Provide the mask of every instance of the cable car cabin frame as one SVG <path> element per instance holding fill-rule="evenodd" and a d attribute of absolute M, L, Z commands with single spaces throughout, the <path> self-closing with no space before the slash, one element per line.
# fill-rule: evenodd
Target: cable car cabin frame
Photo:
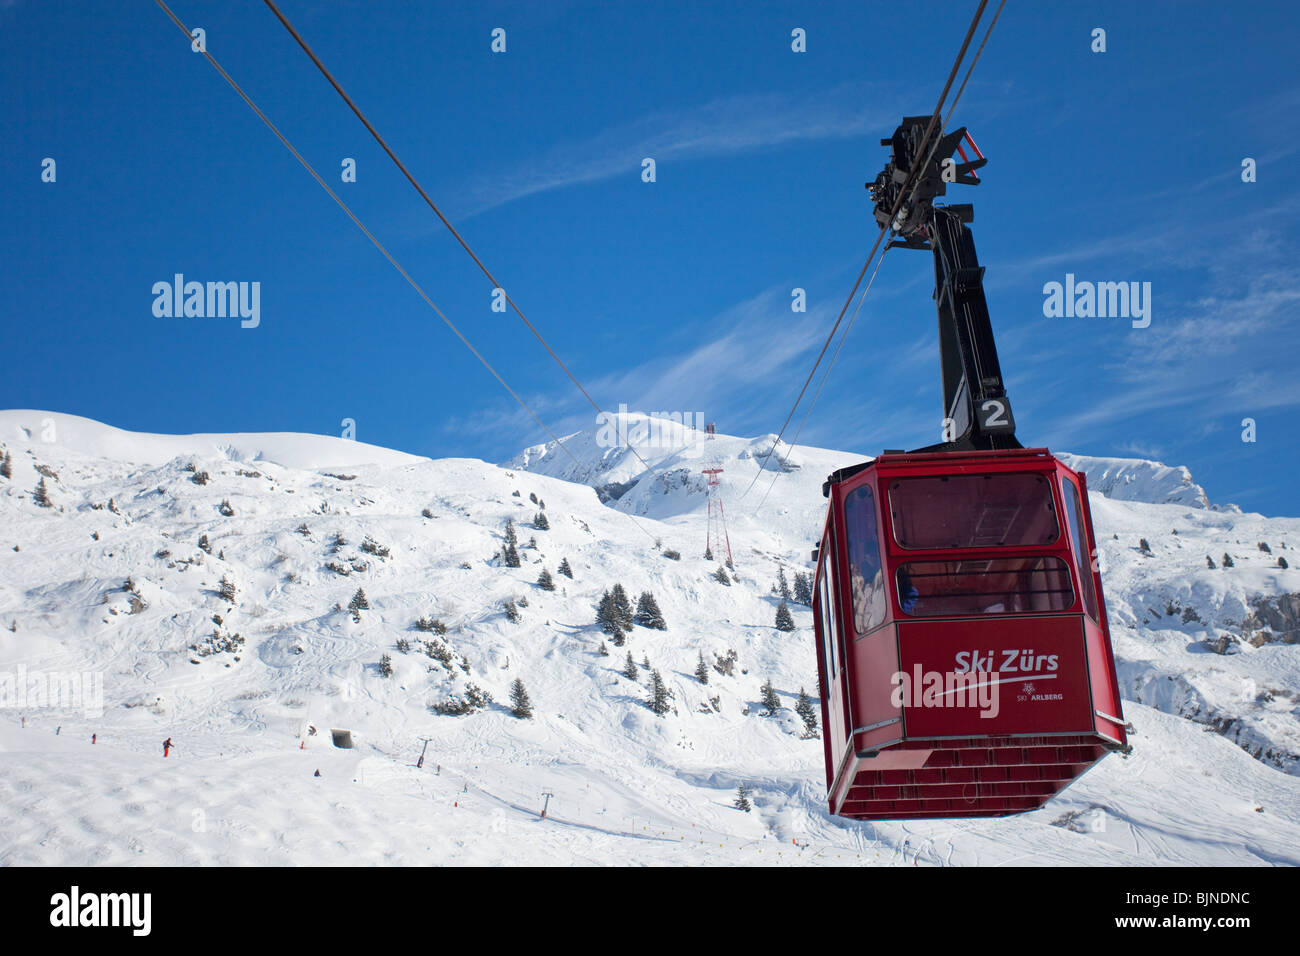
<path fill-rule="evenodd" d="M 826 487 L 830 503 L 817 558 L 814 603 L 830 812 L 857 819 L 1001 816 L 1039 808 L 1102 758 L 1127 743 L 1099 573 L 1090 557 L 1096 553 L 1085 480 L 1042 448 L 985 451 L 889 454 L 831 475 Z"/>

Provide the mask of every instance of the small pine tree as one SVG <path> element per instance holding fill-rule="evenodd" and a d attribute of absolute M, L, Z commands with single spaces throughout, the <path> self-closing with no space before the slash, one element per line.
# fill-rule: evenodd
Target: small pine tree
<path fill-rule="evenodd" d="M 235 585 L 231 579 L 227 576 L 223 576 L 220 582 L 219 589 L 219 594 L 222 599 L 231 604 L 235 603 L 237 595 L 237 590 Z"/>
<path fill-rule="evenodd" d="M 1216 565 L 1212 557 L 1208 555 L 1206 557 L 1207 567 L 1210 569 L 1215 569 Z"/>
<path fill-rule="evenodd" d="M 51 508 L 52 504 L 49 498 L 45 478 L 41 477 L 36 488 L 33 493 L 33 501 L 39 506 L 45 508 Z"/>
<path fill-rule="evenodd" d="M 226 517 L 234 516 L 235 512 L 228 499 L 223 500 L 218 509 L 220 514 Z"/>
<path fill-rule="evenodd" d="M 770 678 L 766 680 L 761 689 L 761 700 L 766 712 L 763 716 L 770 717 L 775 716 L 781 705 L 779 697 L 772 684 Z"/>
<path fill-rule="evenodd" d="M 612 641 L 616 647 L 624 647 L 626 640 L 626 632 L 615 621 L 610 632 Z"/>
<path fill-rule="evenodd" d="M 701 684 L 707 685 L 709 681 L 709 668 L 701 652 L 699 652 L 697 666 L 693 674 Z"/>
<path fill-rule="evenodd" d="M 806 606 L 812 606 L 812 575 L 804 572 L 796 572 L 794 580 L 793 599 L 796 603 Z"/>
<path fill-rule="evenodd" d="M 1146 538 L 1141 538 L 1139 544 L 1139 551 L 1150 556 L 1151 550 L 1149 543 Z"/>
<path fill-rule="evenodd" d="M 784 598 L 776 609 L 775 626 L 779 631 L 788 632 L 795 630 L 795 622 Z"/>
<path fill-rule="evenodd" d="M 530 492 L 529 498 L 532 503 L 537 504 L 538 500 L 537 496 L 534 492 Z"/>
<path fill-rule="evenodd" d="M 210 555 L 212 551 L 211 545 L 207 533 L 200 536 L 198 542 L 198 546 L 201 550 Z"/>
<path fill-rule="evenodd" d="M 1282 569 L 1286 569 L 1290 567 L 1285 557 L 1279 555 L 1277 562 L 1277 566 Z"/>
<path fill-rule="evenodd" d="M 502 551 L 503 563 L 508 567 L 517 568 L 521 565 L 517 544 L 517 535 L 512 519 L 508 519 L 505 534 L 505 545 Z"/>
<path fill-rule="evenodd" d="M 672 695 L 657 669 L 651 669 L 649 708 L 658 716 L 663 716 L 671 707 L 670 703 Z"/>
<path fill-rule="evenodd" d="M 1225 568 L 1231 568 L 1235 566 L 1232 558 L 1229 554 L 1225 552 L 1222 559 L 1222 566 Z"/>
<path fill-rule="evenodd" d="M 1258 542 L 1257 548 L 1262 552 L 1272 554 L 1271 549 L 1269 545 L 1265 542 Z"/>
<path fill-rule="evenodd" d="M 618 617 L 614 607 L 612 595 L 606 589 L 597 605 L 596 622 L 605 633 L 612 634 L 618 625 Z"/>
<path fill-rule="evenodd" d="M 390 656 L 384 653 L 378 665 L 378 669 L 381 676 L 386 677 L 392 676 L 393 670 Z"/>
<path fill-rule="evenodd" d="M 555 591 L 555 585 L 552 577 L 550 573 L 547 569 L 543 568 L 537 580 L 537 584 L 543 591 Z"/>
<path fill-rule="evenodd" d="M 804 739 L 810 739 L 819 736 L 818 718 L 815 707 L 803 687 L 800 686 L 799 697 L 795 710 L 803 721 L 805 726 Z"/>
<path fill-rule="evenodd" d="M 359 619 L 359 611 L 366 610 L 370 608 L 364 589 L 359 587 L 352 598 L 347 608 L 355 613 L 353 615 Z"/>
<path fill-rule="evenodd" d="M 733 803 L 733 807 L 744 812 L 750 812 L 753 807 L 749 799 L 750 792 L 744 783 L 740 783 L 737 788 L 735 801 Z"/>
<path fill-rule="evenodd" d="M 714 560 L 714 556 L 711 547 L 706 547 L 706 550 L 704 554 L 704 559 L 710 563 Z"/>
<path fill-rule="evenodd" d="M 724 567 L 720 565 L 717 570 L 713 575 L 714 579 L 725 586 L 731 586 L 731 580 Z"/>
<path fill-rule="evenodd" d="M 629 632 L 635 623 L 633 611 L 628 597 L 621 584 L 616 583 L 611 592 L 611 596 L 618 626 Z"/>
<path fill-rule="evenodd" d="M 615 584 L 609 595 L 614 603 L 614 612 L 619 626 L 625 631 L 631 631 L 636 619 L 632 613 L 632 603 L 628 599 L 628 592 L 625 592 L 622 584 Z"/>
<path fill-rule="evenodd" d="M 558 569 L 559 573 L 573 580 L 573 573 L 566 556 L 561 562 Z"/>
<path fill-rule="evenodd" d="M 521 679 L 516 678 L 511 686 L 511 714 L 518 719 L 531 719 L 533 715 L 532 703 Z"/>
<path fill-rule="evenodd" d="M 513 599 L 505 600 L 504 607 L 504 613 L 508 620 L 513 623 L 518 623 L 521 617 L 520 612 L 516 603 Z"/>
<path fill-rule="evenodd" d="M 789 601 L 792 596 L 789 584 L 785 574 L 783 566 L 778 565 L 778 578 L 774 588 L 776 593 L 781 597 L 783 601 Z"/>
<path fill-rule="evenodd" d="M 533 527 L 538 530 L 549 530 L 549 521 L 543 511 L 539 511 L 535 516 L 533 524 Z"/>
<path fill-rule="evenodd" d="M 622 673 L 627 679 L 635 681 L 639 679 L 639 671 L 629 649 L 626 656 L 625 668 Z"/>
<path fill-rule="evenodd" d="M 10 451 L 6 451 L 2 459 L 0 459 L 0 477 L 7 479 L 12 478 L 12 460 Z"/>
<path fill-rule="evenodd" d="M 635 617 L 635 624 L 646 628 L 666 631 L 667 627 L 659 607 L 652 593 L 644 591 L 640 596 Z"/>
<path fill-rule="evenodd" d="M 598 648 L 598 652 L 600 656 L 609 656 L 609 650 L 605 642 L 603 640 Z"/>

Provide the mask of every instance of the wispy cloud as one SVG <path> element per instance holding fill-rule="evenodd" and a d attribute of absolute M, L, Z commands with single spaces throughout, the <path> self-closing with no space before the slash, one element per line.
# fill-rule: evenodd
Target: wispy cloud
<path fill-rule="evenodd" d="M 1185 304 L 1170 304 L 1163 319 L 1142 330 L 1125 330 L 1116 360 L 1107 366 L 1108 376 L 1097 379 L 1085 409 L 1056 419 L 1051 429 L 1067 439 L 1179 408 L 1197 408 L 1203 417 L 1244 408 L 1258 411 L 1300 404 L 1300 384 L 1295 379 L 1288 343 L 1294 340 L 1295 311 L 1300 299 L 1300 282 L 1289 270 L 1247 273 L 1238 265 L 1226 265 L 1209 294 Z"/>
<path fill-rule="evenodd" d="M 892 113 L 868 105 L 880 97 L 873 87 L 855 83 L 803 95 L 779 93 L 733 95 L 684 110 L 652 113 L 609 128 L 593 136 L 559 145 L 529 160 L 504 169 L 486 170 L 460 190 L 453 214 L 462 218 L 544 191 L 626 175 L 639 175 L 642 159 L 652 157 L 656 162 L 727 155 L 803 142 L 873 135 L 896 122 Z"/>
<path fill-rule="evenodd" d="M 769 287 L 698 324 L 703 328 L 718 331 L 688 348 L 667 351 L 584 382 L 584 386 L 607 411 L 616 411 L 621 403 L 636 412 L 699 412 L 734 434 L 754 434 L 777 431 L 789 410 L 840 308 L 830 304 L 813 307 L 806 313 L 791 312 L 790 283 Z M 537 433 L 536 423 L 521 409 L 503 404 L 445 424 L 446 431 L 477 434 L 494 441 L 518 443 L 520 435 Z M 557 392 L 525 398 L 558 435 L 596 427 L 595 411 L 575 393 Z M 916 343 L 897 345 L 900 355 L 912 351 Z M 792 432 L 804 414 L 801 407 L 791 427 Z M 820 369 L 808 395 L 809 399 L 821 375 Z"/>

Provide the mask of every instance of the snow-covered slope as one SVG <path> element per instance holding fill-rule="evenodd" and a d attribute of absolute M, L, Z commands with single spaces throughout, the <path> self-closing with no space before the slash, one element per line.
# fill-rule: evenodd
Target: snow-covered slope
<path fill-rule="evenodd" d="M 774 629 L 776 567 L 802 569 L 822 516 L 821 480 L 859 455 L 801 449 L 751 482 L 772 439 L 691 436 L 643 452 L 652 469 L 585 434 L 566 441 L 579 464 L 533 448 L 507 467 L 469 460 L 431 461 L 318 436 L 137 436 L 81 419 L 41 412 L 0 412 L 0 442 L 12 455 L 13 477 L 0 480 L 0 695 L 0 863 L 703 863 L 707 864 L 1300 863 L 1299 648 L 1290 642 L 1300 571 L 1276 567 L 1300 537 L 1300 521 L 1092 495 L 1134 754 L 1108 759 L 1042 811 L 1006 820 L 864 825 L 826 816 L 821 741 L 802 739 L 792 708 L 800 689 L 817 686 L 809 610 L 796 606 L 793 634 Z M 621 649 L 593 626 L 595 600 L 614 583 L 655 594 L 669 629 L 634 628 Z M 738 581 L 723 587 L 703 558 L 705 499 L 701 468 L 720 464 Z M 87 675 L 102 682 L 102 713 L 91 695 L 59 710 L 33 698 L 38 679 Z M 663 718 L 647 709 L 647 658 L 675 696 Z M 472 684 L 495 701 L 467 716 L 438 715 L 429 708 L 470 695 Z M 523 679 L 536 713 L 527 722 L 510 716 L 508 701 L 514 679 Z M 518 527 L 521 567 L 505 567 L 498 555 L 507 519 Z M 785 707 L 774 720 L 761 717 L 759 686 L 770 677 Z M 730 677 L 710 668 L 707 686 L 693 672 L 732 650 L 738 659 Z M 740 782 L 754 790 L 753 814 L 730 807 Z M 351 730 L 356 749 L 332 748 L 331 729 Z M 440 619 L 446 634 L 414 629 L 418 618 Z M 630 485 L 603 504 L 594 486 Z M 43 477 L 52 508 L 32 500 Z M 545 791 L 552 794 L 547 821 L 537 819 Z M 347 610 L 360 587 L 370 607 Z M 504 613 L 510 599 L 520 604 L 518 624 Z M 27 699 L 13 701 L 20 667 Z M 557 590 L 537 587 L 544 567 Z M 640 673 L 624 676 L 629 651 Z M 549 529 L 531 527 L 544 510 Z"/>
<path fill-rule="evenodd" d="M 395 466 L 426 460 L 403 452 L 329 436 L 284 433 L 163 435 L 129 432 L 75 415 L 27 410 L 0 411 L 0 441 L 55 446 L 76 455 L 128 463 L 158 465 L 183 454 L 246 462 L 266 461 L 297 469 L 342 468 L 359 464 Z"/>

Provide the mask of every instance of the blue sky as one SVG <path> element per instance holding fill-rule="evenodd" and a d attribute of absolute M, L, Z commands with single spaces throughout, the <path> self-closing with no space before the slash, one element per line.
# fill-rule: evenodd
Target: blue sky
<path fill-rule="evenodd" d="M 282 1 L 282 8 L 591 393 L 605 408 L 701 412 L 728 434 L 755 435 L 779 429 L 876 235 L 864 183 L 879 171 L 900 117 L 930 112 L 975 3 L 415 3 Z M 296 431 L 336 434 L 350 417 L 359 439 L 422 454 L 500 459 L 545 438 L 152 2 L 70 3 L 0 0 L 0 253 L 5 259 L 0 407 L 50 408 L 145 432 Z M 1293 67 L 1300 15 L 1289 3 L 1028 3 L 1010 0 L 956 113 L 991 160 L 978 189 L 955 189 L 951 201 L 972 202 L 989 304 L 1022 442 L 1080 453 L 1148 457 L 1188 466 L 1213 498 L 1272 514 L 1298 515 L 1288 475 L 1297 466 L 1297 239 L 1300 84 Z M 207 31 L 207 47 L 557 434 L 595 426 L 594 413 L 515 316 L 491 311 L 491 288 L 262 3 L 175 0 L 178 17 Z M 891 251 L 800 441 L 869 454 L 938 440 L 939 376 L 929 254 Z M 152 285 L 179 272 L 196 281 L 260 281 L 262 322 L 154 317 Z M 1077 279 L 1152 283 L 1152 325 L 1137 330 L 1125 319 L 1045 318 L 1043 283 Z M 342 158 L 356 158 L 357 182 L 339 182 Z M 807 289 L 808 312 L 790 311 L 792 288 Z M 1242 158 L 1258 161 L 1258 182 L 1241 182 Z M 790 51 L 792 28 L 807 30 L 807 53 Z M 641 182 L 641 159 L 656 158 L 657 182 Z M 506 29 L 506 53 L 490 52 L 492 28 Z M 1093 28 L 1106 29 L 1107 52 L 1090 52 Z M 41 182 L 43 158 L 56 159 L 57 181 Z M 1245 417 L 1257 421 L 1257 442 L 1240 441 Z"/>

